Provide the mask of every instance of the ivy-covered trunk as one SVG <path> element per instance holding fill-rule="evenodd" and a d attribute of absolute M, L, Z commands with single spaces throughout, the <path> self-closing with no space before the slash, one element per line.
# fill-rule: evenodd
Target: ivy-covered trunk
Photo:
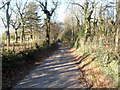
<path fill-rule="evenodd" d="M 92 8 L 89 12 L 89 2 L 87 0 L 85 10 L 85 20 L 84 18 L 85 22 L 86 29 L 85 32 L 85 43 L 88 39 L 89 37 L 92 42 L 92 38 L 91 27 L 91 17 L 93 13 L 94 9 L 94 1 L 92 4 Z"/>

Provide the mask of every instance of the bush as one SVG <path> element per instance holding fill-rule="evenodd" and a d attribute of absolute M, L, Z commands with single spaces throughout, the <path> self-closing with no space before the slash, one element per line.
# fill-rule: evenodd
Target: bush
<path fill-rule="evenodd" d="M 14 67 L 20 62 L 21 58 L 22 57 L 18 54 L 10 53 L 9 52 L 5 54 L 4 53 L 2 57 L 2 61 L 3 65 L 2 63 L 3 68 L 9 68 Z"/>

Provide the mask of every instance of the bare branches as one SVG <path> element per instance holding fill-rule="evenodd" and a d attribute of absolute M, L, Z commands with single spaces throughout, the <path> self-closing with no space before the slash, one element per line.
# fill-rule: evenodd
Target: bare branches
<path fill-rule="evenodd" d="M 90 11 L 88 19 L 90 19 L 88 20 L 92 19 L 91 16 L 94 10 L 95 6 L 95 2 L 92 2 L 92 10 Z"/>
<path fill-rule="evenodd" d="M 85 9 L 83 5 L 80 4 L 75 2 L 74 0 L 71 0 L 67 2 L 70 4 L 75 5 L 80 7 L 84 10 Z"/>
<path fill-rule="evenodd" d="M 58 1 L 56 2 L 52 0 L 53 6 L 54 4 L 54 8 L 53 8 L 49 11 L 47 7 L 48 6 L 48 2 L 49 1 L 45 0 L 45 2 L 43 2 L 40 0 L 36 0 L 39 4 L 40 8 L 41 6 L 42 11 L 45 11 L 43 12 L 49 16 L 53 16 L 52 15 L 56 9 L 58 5 Z"/>
<path fill-rule="evenodd" d="M 39 5 L 46 16 L 45 23 L 47 28 L 46 29 L 46 41 L 48 46 L 50 43 L 50 21 L 51 17 L 55 11 L 58 5 L 58 1 L 56 2 L 52 0 L 52 5 L 53 3 L 54 7 L 53 9 L 52 7 L 50 11 L 47 7 L 48 7 L 48 0 L 46 0 L 43 2 L 40 0 L 36 0 L 39 4 Z"/>
<path fill-rule="evenodd" d="M 71 4 L 80 6 L 84 11 L 85 8 L 83 6 L 78 3 L 72 2 Z"/>
<path fill-rule="evenodd" d="M 52 1 L 55 7 L 51 9 L 51 17 L 53 13 L 56 9 L 58 5 L 58 0 L 56 3 L 53 1 Z"/>
<path fill-rule="evenodd" d="M 8 21 L 5 21 L 2 17 L 1 19 L 5 28 L 7 28 L 6 22 Z"/>
<path fill-rule="evenodd" d="M 24 39 L 25 39 L 25 34 L 24 34 L 25 26 L 24 25 L 25 25 L 25 21 L 23 17 L 24 17 L 24 14 L 25 14 L 25 9 L 26 9 L 27 4 L 28 0 L 26 0 L 26 2 L 24 3 L 20 1 L 20 2 L 18 2 L 16 1 L 16 7 L 17 7 L 17 10 L 18 12 L 17 12 L 20 17 L 21 23 L 20 24 L 22 25 L 22 32 L 21 32 L 21 43 L 23 42 Z M 20 2 L 21 2 L 21 3 Z M 19 3 L 19 4 L 18 4 Z"/>
<path fill-rule="evenodd" d="M 16 5 L 18 12 L 20 15 L 21 17 L 24 13 L 24 11 L 26 7 L 28 0 L 26 0 L 26 1 L 23 6 L 23 8 L 21 8 L 22 6 L 20 5 L 23 5 L 19 3 L 19 5 L 16 1 Z M 15 11 L 14 10 L 14 12 L 15 12 Z"/>
<path fill-rule="evenodd" d="M 38 1 L 40 0 L 35 0 L 39 3 L 39 7 L 40 6 L 43 11 L 45 7 L 43 3 L 44 2 Z"/>
<path fill-rule="evenodd" d="M 7 2 L 2 6 L 0 8 L 1 10 L 4 6 L 5 8 L 5 5 L 9 2 Z"/>
<path fill-rule="evenodd" d="M 20 15 L 22 15 L 21 10 L 20 12 L 20 8 L 17 2 L 16 1 L 16 6 Z"/>
<path fill-rule="evenodd" d="M 48 4 L 47 0 L 45 0 L 45 9 L 47 9 L 47 2 Z"/>
<path fill-rule="evenodd" d="M 26 1 L 23 7 L 22 11 L 24 11 L 27 5 L 28 1 L 29 0 L 26 0 Z"/>
<path fill-rule="evenodd" d="M 6 4 L 10 3 L 11 0 L 8 0 L 6 3 L 2 2 L 3 4 L 4 5 L 0 7 L 0 9 L 4 8 Z"/>
<path fill-rule="evenodd" d="M 12 18 L 10 21 L 11 26 L 15 29 L 21 28 L 20 27 L 21 24 L 20 21 L 18 21 L 18 17 L 17 14 L 14 20 Z"/>

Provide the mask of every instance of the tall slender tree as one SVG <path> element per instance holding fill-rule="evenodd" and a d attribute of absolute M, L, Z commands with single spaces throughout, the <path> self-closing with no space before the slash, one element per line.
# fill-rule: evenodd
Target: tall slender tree
<path fill-rule="evenodd" d="M 3 5 L 0 9 L 4 8 L 6 12 L 6 24 L 5 26 L 5 22 L 2 20 L 5 27 L 6 27 L 6 31 L 7 43 L 7 50 L 9 48 L 10 44 L 10 30 L 9 32 L 10 26 L 10 13 L 9 15 L 10 4 L 11 0 L 6 0 L 6 4 L 5 2 L 1 2 L 3 3 Z M 5 8 L 5 6 L 6 6 L 6 7 Z"/>
<path fill-rule="evenodd" d="M 22 31 L 21 34 L 21 44 L 23 42 L 25 38 L 25 33 L 24 35 L 25 29 L 25 22 L 23 16 L 24 18 L 25 11 L 26 5 L 27 7 L 28 0 L 26 0 L 24 4 L 21 0 L 20 2 L 16 1 L 17 12 L 15 11 L 16 14 L 20 16 L 21 22 Z"/>
<path fill-rule="evenodd" d="M 119 51 L 120 49 L 120 0 L 116 0 L 117 2 L 116 1 L 117 9 L 117 13 L 116 17 L 117 19 L 116 25 L 117 29 L 116 36 L 116 51 Z"/>

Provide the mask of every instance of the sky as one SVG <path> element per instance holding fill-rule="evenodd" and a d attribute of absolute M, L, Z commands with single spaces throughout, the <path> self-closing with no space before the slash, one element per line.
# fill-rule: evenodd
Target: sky
<path fill-rule="evenodd" d="M 63 22 L 65 17 L 69 10 L 66 10 L 66 9 L 68 5 L 68 4 L 65 2 L 69 0 L 60 0 L 60 4 L 56 11 L 58 11 L 54 14 L 57 14 L 55 16 L 57 17 L 53 18 L 55 20 L 59 22 Z M 4 32 L 5 30 L 4 26 L 3 25 L 1 19 L 0 22 L 0 34 Z M 79 1 L 81 0 L 72 0 L 78 2 L 81 4 L 84 3 L 82 2 L 86 0 L 83 0 Z M 2 11 L 1 9 L 0 11 L 0 16 L 5 16 L 5 15 Z M 12 0 L 11 5 L 15 3 L 13 2 L 16 0 Z M 107 1 L 115 1 L 113 0 L 105 0 Z M 28 0 L 29 2 L 34 0 Z M 104 1 L 104 0 L 98 0 L 100 1 Z M 1 0 L 0 2 L 0 7 L 1 5 Z M 50 1 L 52 0 L 47 0 Z M 24 1 L 26 0 L 22 0 Z M 97 1 L 99 1 L 97 0 L 95 0 Z M 4 1 L 5 1 L 6 0 L 4 0 Z"/>

